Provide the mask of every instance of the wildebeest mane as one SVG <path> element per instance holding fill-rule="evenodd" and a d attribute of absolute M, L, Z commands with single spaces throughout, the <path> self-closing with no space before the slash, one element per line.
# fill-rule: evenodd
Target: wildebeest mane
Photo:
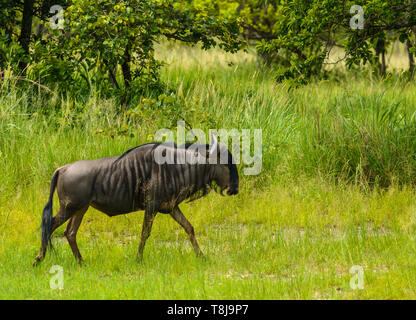
<path fill-rule="evenodd" d="M 155 144 L 157 145 L 160 143 L 147 143 L 145 144 L 131 148 L 126 151 L 115 160 L 113 164 L 116 164 L 118 162 L 127 155 L 136 149 L 143 146 L 151 144 Z"/>

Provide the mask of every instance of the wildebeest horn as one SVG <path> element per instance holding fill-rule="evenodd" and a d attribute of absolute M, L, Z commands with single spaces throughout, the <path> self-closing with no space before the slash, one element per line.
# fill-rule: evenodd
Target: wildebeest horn
<path fill-rule="evenodd" d="M 211 155 L 215 153 L 217 149 L 218 143 L 218 142 L 214 135 L 211 132 L 211 141 L 213 141 L 213 143 L 211 147 L 210 146 L 209 154 Z"/>

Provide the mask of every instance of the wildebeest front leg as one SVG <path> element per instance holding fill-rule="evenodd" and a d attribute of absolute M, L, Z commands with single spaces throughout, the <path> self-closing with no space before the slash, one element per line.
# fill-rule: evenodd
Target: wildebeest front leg
<path fill-rule="evenodd" d="M 194 230 L 193 226 L 190 223 L 186 218 L 181 211 L 177 205 L 170 214 L 173 218 L 176 221 L 183 227 L 189 236 L 191 242 L 193 246 L 195 252 L 197 256 L 203 256 L 203 254 L 199 246 L 195 237 Z"/>
<path fill-rule="evenodd" d="M 81 209 L 74 214 L 71 218 L 68 223 L 65 231 L 64 234 L 67 239 L 70 246 L 72 250 L 74 257 L 80 265 L 82 261 L 82 257 L 79 251 L 76 240 L 76 235 L 79 227 L 86 212 L 89 206 L 85 206 L 87 207 Z"/>
<path fill-rule="evenodd" d="M 136 258 L 139 260 L 143 260 L 143 252 L 145 245 L 146 241 L 150 235 L 153 222 L 154 219 L 156 215 L 156 213 L 146 211 L 144 217 L 143 223 L 142 230 L 141 240 Z"/>

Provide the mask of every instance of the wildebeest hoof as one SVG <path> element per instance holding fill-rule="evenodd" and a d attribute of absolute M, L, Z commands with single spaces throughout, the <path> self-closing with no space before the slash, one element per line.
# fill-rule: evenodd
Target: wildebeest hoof
<path fill-rule="evenodd" d="M 39 265 L 39 264 L 41 260 L 39 257 L 36 257 L 32 263 L 33 268 L 34 267 L 38 265 Z"/>

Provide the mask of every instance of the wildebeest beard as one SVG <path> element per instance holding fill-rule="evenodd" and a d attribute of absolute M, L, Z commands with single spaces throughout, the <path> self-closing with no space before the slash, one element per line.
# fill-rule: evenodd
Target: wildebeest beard
<path fill-rule="evenodd" d="M 188 197 L 186 202 L 191 202 L 201 198 L 205 196 L 210 193 L 211 190 L 213 190 L 223 196 L 224 196 L 223 192 L 225 188 L 222 188 L 215 183 L 215 181 L 212 181 L 202 186 L 200 189 L 195 192 L 191 193 L 192 194 Z"/>

